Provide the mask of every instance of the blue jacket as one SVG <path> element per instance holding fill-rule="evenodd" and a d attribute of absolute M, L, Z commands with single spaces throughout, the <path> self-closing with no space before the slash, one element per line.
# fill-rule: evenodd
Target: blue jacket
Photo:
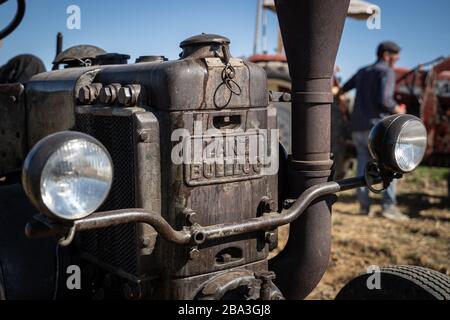
<path fill-rule="evenodd" d="M 396 82 L 396 75 L 393 69 L 384 61 L 379 61 L 374 64 L 359 70 L 343 87 L 341 91 L 345 93 L 353 89 L 357 90 L 354 108 L 351 117 L 351 128 L 353 132 L 368 131 L 372 129 L 379 121 L 389 115 L 393 114 L 398 103 L 394 100 L 394 94 Z"/>

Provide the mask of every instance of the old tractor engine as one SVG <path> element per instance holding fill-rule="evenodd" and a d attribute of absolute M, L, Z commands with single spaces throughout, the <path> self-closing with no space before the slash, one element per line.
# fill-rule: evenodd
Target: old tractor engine
<path fill-rule="evenodd" d="M 292 1 L 277 0 L 277 8 L 292 80 L 292 94 L 268 92 L 266 73 L 259 66 L 231 55 L 229 38 L 205 33 L 181 42 L 180 60 L 170 61 L 161 56 L 142 56 L 133 64 L 125 64 L 125 55 L 103 54 L 92 61 L 104 61 L 96 65 L 68 68 L 35 75 L 28 83 L 3 87 L 2 110 L 16 112 L 2 112 L 4 137 L 0 171 L 4 178 L 0 192 L 0 222 L 0 298 L 72 298 L 75 292 L 66 290 L 64 276 L 67 265 L 82 270 L 83 286 L 74 296 L 86 298 L 171 299 L 303 299 L 316 287 L 328 266 L 331 243 L 331 209 L 335 193 L 364 186 L 382 185 L 381 191 L 394 179 L 414 170 L 422 160 L 426 149 L 426 131 L 419 119 L 411 116 L 393 116 L 380 123 L 373 131 L 370 147 L 375 160 L 368 164 L 365 176 L 336 182 L 332 181 L 333 171 L 330 137 L 333 69 L 349 1 L 317 0 Z M 276 103 L 292 99 L 292 155 L 288 156 L 278 141 Z M 277 246 L 277 228 L 289 224 L 290 228 L 289 242 L 281 254 L 269 260 L 269 255 Z M 17 226 L 23 229 L 26 220 L 27 241 L 18 236 Z M 16 183 L 21 170 L 21 184 Z"/>
<path fill-rule="evenodd" d="M 107 151 L 111 157 L 114 176 L 109 193 L 99 211 L 117 211 L 134 208 L 150 211 L 165 220 L 176 230 L 224 224 L 256 218 L 278 210 L 277 175 L 264 175 L 266 161 L 249 154 L 252 142 L 262 142 L 270 148 L 263 153 L 278 166 L 278 136 L 274 141 L 274 151 L 266 140 L 276 127 L 276 110 L 270 106 L 264 71 L 248 62 L 230 56 L 229 39 L 217 35 L 203 34 L 181 42 L 182 54 L 180 61 L 166 61 L 161 57 L 142 57 L 138 63 L 130 65 L 67 69 L 37 76 L 27 86 L 33 126 L 54 131 L 67 127 L 95 138 Z M 150 297 L 158 291 L 158 297 L 175 299 L 220 298 L 233 292 L 258 299 L 261 286 L 266 286 L 269 294 L 279 294 L 267 274 L 267 260 L 270 245 L 276 246 L 275 234 L 253 233 L 204 244 L 201 231 L 196 236 L 196 241 L 181 247 L 159 238 L 151 226 L 137 223 L 119 211 L 114 218 L 122 217 L 124 224 L 97 230 L 81 232 L 76 240 L 82 257 L 94 265 L 104 267 L 115 275 L 133 280 L 141 296 Z M 49 133 L 38 129 L 32 141 L 36 142 Z M 222 271 L 236 269 L 224 276 Z M 54 112 L 60 116 L 45 117 Z M 208 284 L 214 279 L 214 286 Z M 152 288 L 162 288 L 153 292 Z"/>

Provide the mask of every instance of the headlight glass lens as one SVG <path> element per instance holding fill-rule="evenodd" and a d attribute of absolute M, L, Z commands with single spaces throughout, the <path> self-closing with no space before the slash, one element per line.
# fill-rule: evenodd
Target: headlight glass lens
<path fill-rule="evenodd" d="M 399 168 L 406 173 L 414 171 L 423 159 L 427 148 L 427 133 L 425 128 L 421 122 L 417 121 L 409 121 L 403 128 L 398 138 L 395 148 L 395 160 Z"/>
<path fill-rule="evenodd" d="M 41 178 L 41 192 L 42 200 L 49 210 L 59 217 L 68 220 L 74 220 L 83 218 L 91 214 L 96 211 L 106 198 L 110 190 L 113 177 L 113 170 L 111 161 L 107 153 L 99 146 L 91 142 L 81 139 L 74 139 L 66 142 L 57 150 L 51 155 L 44 167 Z"/>

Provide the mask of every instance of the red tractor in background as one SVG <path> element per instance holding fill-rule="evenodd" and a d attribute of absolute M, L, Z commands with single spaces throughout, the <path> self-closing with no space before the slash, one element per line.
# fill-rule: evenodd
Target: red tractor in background
<path fill-rule="evenodd" d="M 396 99 L 407 106 L 408 113 L 418 116 L 423 120 L 427 127 L 429 138 L 429 145 L 425 164 L 430 166 L 445 167 L 450 167 L 450 123 L 449 119 L 450 115 L 450 58 L 439 58 L 426 65 L 433 65 L 429 70 L 424 70 L 425 65 L 421 65 L 411 70 L 401 69 L 396 70 L 398 78 L 396 92 Z"/>
<path fill-rule="evenodd" d="M 397 84 L 395 96 L 398 102 L 407 106 L 407 113 L 414 115 L 422 119 L 426 125 L 429 137 L 429 145 L 424 165 L 435 167 L 450 167 L 450 63 L 450 58 L 441 57 L 430 62 L 420 65 L 414 69 L 396 68 Z M 276 11 L 272 0 L 260 0 L 258 7 L 257 23 L 255 37 L 254 54 L 248 59 L 264 68 L 267 74 L 269 91 L 290 93 L 291 89 L 291 83 L 287 61 L 283 51 L 283 44 L 279 37 L 277 52 L 273 54 L 267 54 L 267 11 Z M 337 100 L 332 109 L 332 142 L 335 165 L 335 178 L 343 178 L 354 165 L 356 152 L 351 140 L 351 133 L 348 128 L 348 118 L 340 113 Z M 281 101 L 278 105 L 278 124 L 282 141 L 288 153 L 290 153 L 290 138 L 291 108 L 290 101 Z M 349 8 L 348 17 L 353 19 L 364 20 L 380 11 L 378 6 L 364 1 L 352 0 Z M 261 15 L 263 23 L 262 30 L 263 53 L 257 55 L 259 34 L 259 21 Z M 341 84 L 336 75 L 333 79 L 333 92 L 337 93 Z M 350 105 L 348 109 L 352 111 L 352 97 L 347 100 Z M 450 195 L 450 174 L 448 180 Z"/>
<path fill-rule="evenodd" d="M 412 70 L 404 69 L 396 69 L 397 77 L 396 100 L 406 105 L 408 112 L 421 118 L 426 126 L 428 134 L 428 143 L 427 156 L 423 165 L 450 168 L 450 58 L 442 58 L 442 57 L 428 63 L 420 65 Z M 448 192 L 450 196 L 450 173 L 448 179 Z M 424 70 L 426 66 L 431 66 L 428 70 Z"/>

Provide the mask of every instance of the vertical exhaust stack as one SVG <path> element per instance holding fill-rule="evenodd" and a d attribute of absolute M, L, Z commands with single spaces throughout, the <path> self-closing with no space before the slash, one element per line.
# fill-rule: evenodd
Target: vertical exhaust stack
<path fill-rule="evenodd" d="M 292 153 L 290 183 L 291 196 L 296 198 L 310 186 L 330 180 L 333 164 L 331 157 L 331 106 L 333 99 L 331 84 L 338 49 L 350 0 L 275 0 L 279 21 L 292 80 Z M 271 262 L 271 269 L 277 273 L 277 284 L 287 299 L 304 299 L 319 283 L 328 266 L 331 248 L 331 199 L 324 199 L 312 205 L 291 227 L 289 242 L 284 251 Z"/>

